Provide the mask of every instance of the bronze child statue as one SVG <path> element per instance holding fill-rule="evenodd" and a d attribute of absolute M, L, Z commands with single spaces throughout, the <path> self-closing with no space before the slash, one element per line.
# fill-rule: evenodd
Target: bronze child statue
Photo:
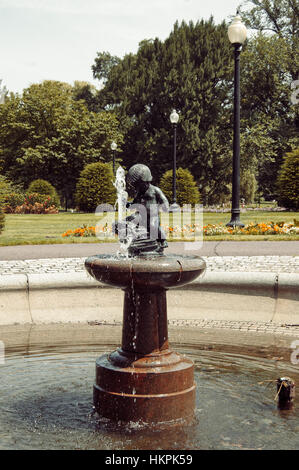
<path fill-rule="evenodd" d="M 129 248 L 129 254 L 133 255 L 138 254 L 162 254 L 164 249 L 168 246 L 165 234 L 161 226 L 160 219 L 160 210 L 169 211 L 169 204 L 167 199 L 161 190 L 157 187 L 151 184 L 152 178 L 151 171 L 146 165 L 140 164 L 136 164 L 129 169 L 126 179 L 129 193 L 134 193 L 134 198 L 132 203 L 128 203 L 127 206 L 137 210 L 135 213 L 125 219 L 125 223 L 126 227 L 133 225 L 135 227 L 134 238 Z M 116 233 L 118 233 L 118 227 L 116 227 Z"/>

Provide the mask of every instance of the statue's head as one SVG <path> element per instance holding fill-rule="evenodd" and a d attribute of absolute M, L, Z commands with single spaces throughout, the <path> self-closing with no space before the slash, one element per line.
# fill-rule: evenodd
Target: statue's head
<path fill-rule="evenodd" d="M 152 177 L 150 169 L 145 165 L 141 164 L 134 164 L 129 170 L 127 176 L 127 183 L 132 186 L 136 186 L 140 183 L 149 183 L 152 181 Z"/>

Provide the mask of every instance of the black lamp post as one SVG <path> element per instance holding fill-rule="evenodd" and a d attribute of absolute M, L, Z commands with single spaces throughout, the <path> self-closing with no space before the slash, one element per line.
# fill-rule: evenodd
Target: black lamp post
<path fill-rule="evenodd" d="M 177 124 L 179 120 L 179 116 L 175 109 L 173 109 L 170 115 L 170 120 L 173 126 L 174 131 L 173 140 L 173 192 L 173 204 L 171 205 L 170 210 L 175 210 L 179 209 L 179 207 L 177 203 L 176 190 L 176 138 Z"/>
<path fill-rule="evenodd" d="M 113 156 L 113 175 L 115 175 L 115 152 L 117 148 L 117 146 L 116 142 L 113 141 L 111 144 L 111 148 Z"/>
<path fill-rule="evenodd" d="M 234 45 L 234 60 L 235 64 L 234 81 L 234 125 L 233 148 L 233 165 L 232 188 L 232 202 L 231 219 L 227 226 L 236 227 L 245 227 L 240 220 L 240 205 L 239 207 L 240 199 L 240 54 L 242 49 L 242 45 L 246 39 L 247 35 L 247 31 L 245 26 L 242 22 L 240 17 L 237 11 L 237 15 L 228 29 L 228 34 L 230 42 Z"/>

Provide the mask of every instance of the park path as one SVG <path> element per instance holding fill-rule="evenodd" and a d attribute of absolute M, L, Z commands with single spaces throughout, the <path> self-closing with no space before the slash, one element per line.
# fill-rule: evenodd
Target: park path
<path fill-rule="evenodd" d="M 292 273 L 299 273 L 299 242 L 205 242 L 199 250 L 184 250 L 184 244 L 179 242 L 172 242 L 165 253 L 172 253 L 190 255 L 196 254 L 202 256 L 206 262 L 208 271 L 253 272 Z M 98 254 L 111 254 L 116 253 L 119 247 L 116 243 L 100 244 L 77 244 L 14 246 L 10 247 L 0 247 L 0 275 L 5 275 L 25 273 L 29 274 L 44 273 L 64 273 L 84 271 L 84 262 L 87 256 Z"/>
<path fill-rule="evenodd" d="M 225 256 L 281 256 L 279 257 L 299 256 L 299 241 L 276 241 L 272 242 L 264 241 L 253 241 L 249 242 L 243 241 L 239 242 L 235 241 L 205 241 L 200 249 L 190 250 L 184 250 L 184 243 L 178 242 L 174 242 L 170 243 L 166 253 L 188 254 L 196 254 L 202 256 L 224 257 Z M 75 244 L 30 245 L 12 246 L 8 246 L 0 247 L 0 260 L 19 260 L 61 258 L 78 258 L 90 256 L 96 254 L 109 254 L 116 253 L 119 248 L 118 243 L 77 243 Z"/>

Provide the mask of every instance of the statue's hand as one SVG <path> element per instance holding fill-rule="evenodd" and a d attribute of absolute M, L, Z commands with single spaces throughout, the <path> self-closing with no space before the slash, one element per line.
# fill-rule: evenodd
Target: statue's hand
<path fill-rule="evenodd" d="M 168 201 L 167 201 L 163 202 L 163 203 L 159 205 L 159 210 L 165 212 L 169 212 L 169 205 Z"/>

